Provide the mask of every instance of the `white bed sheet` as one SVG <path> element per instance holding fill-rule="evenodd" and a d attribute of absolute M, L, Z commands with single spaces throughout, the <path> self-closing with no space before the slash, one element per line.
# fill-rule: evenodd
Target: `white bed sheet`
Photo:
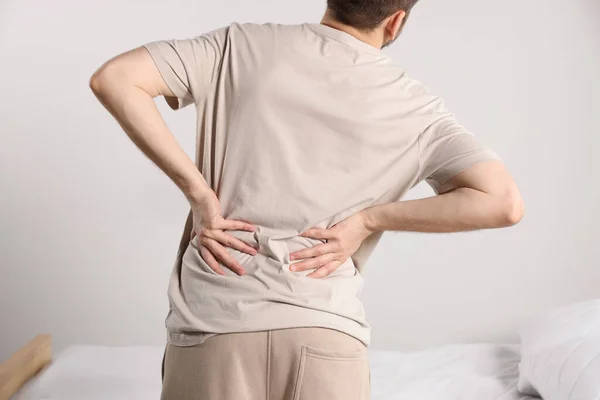
<path fill-rule="evenodd" d="M 161 384 L 161 365 L 164 348 L 155 346 L 141 347 L 72 346 L 57 354 L 52 363 L 35 378 L 26 385 L 12 400 L 151 400 L 160 398 Z"/>
<path fill-rule="evenodd" d="M 534 398 L 517 393 L 519 347 L 482 344 L 471 344 L 439 347 L 419 352 L 407 353 L 369 349 L 371 367 L 372 387 L 372 400 L 525 400 Z M 52 364 L 15 396 L 13 400 L 144 400 L 160 399 L 160 367 L 163 351 L 163 347 L 119 347 L 73 346 L 60 353 Z"/>
<path fill-rule="evenodd" d="M 433 348 L 419 352 L 405 353 L 386 351 L 370 350 L 370 357 L 372 376 L 372 400 L 520 400 L 533 399 L 535 398 L 518 393 L 516 386 L 518 379 L 519 347 L 512 345 L 466 344 Z"/>

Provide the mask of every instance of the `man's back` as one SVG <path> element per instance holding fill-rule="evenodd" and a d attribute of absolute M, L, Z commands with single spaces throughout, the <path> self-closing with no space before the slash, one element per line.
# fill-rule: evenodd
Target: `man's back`
<path fill-rule="evenodd" d="M 414 182 L 418 171 L 416 152 L 409 153 L 417 148 L 416 127 L 409 127 L 403 131 L 400 115 L 402 88 L 396 84 L 402 77 L 402 71 L 391 65 L 391 60 L 380 51 L 348 35 L 332 38 L 333 28 L 316 24 L 292 25 L 234 25 L 229 28 L 230 49 L 226 49 L 222 67 L 223 91 L 230 105 L 220 114 L 226 122 L 226 152 L 236 156 L 225 158 L 222 178 L 217 186 L 226 217 L 250 220 L 258 226 L 298 233 L 317 224 L 326 225 L 339 214 L 352 208 L 371 203 L 389 191 Z M 401 174 L 408 178 L 398 179 Z"/>
<path fill-rule="evenodd" d="M 381 51 L 344 32 L 319 24 L 285 25 L 234 24 L 192 39 L 153 42 L 145 45 L 181 107 L 193 102 L 197 105 L 198 167 L 220 200 L 224 218 L 249 221 L 256 227 L 256 232 L 234 231 L 230 234 L 259 249 L 255 258 L 232 248 L 226 250 L 241 263 L 248 274 L 240 277 L 229 269 L 224 277 L 212 271 L 200 254 L 196 241 L 189 241 L 191 228 L 188 223 L 169 289 L 171 311 L 167 320 L 171 342 L 187 345 L 200 342 L 212 334 L 305 326 L 321 326 L 341 330 L 369 344 L 369 329 L 359 297 L 362 286 L 361 269 L 380 236 L 367 239 L 358 251 L 330 276 L 316 280 L 291 271 L 289 253 L 318 244 L 319 240 L 298 236 L 302 231 L 315 226 L 327 228 L 371 205 L 397 201 L 409 189 L 424 178 L 437 185 L 478 160 L 495 158 L 493 153 L 483 150 L 468 132 L 458 125 L 437 96 L 430 95 L 420 83 L 411 79 Z"/>
<path fill-rule="evenodd" d="M 346 399 L 368 400 L 370 389 L 369 363 L 366 350 L 371 336 L 360 298 L 365 263 L 384 231 L 449 232 L 505 227 L 518 223 L 524 212 L 518 189 L 496 154 L 483 148 L 423 85 L 411 79 L 380 50 L 398 37 L 416 0 L 327 0 L 327 10 L 320 24 L 282 25 L 234 24 L 191 39 L 156 41 L 114 58 L 98 70 L 89 82 L 94 92 L 136 144 L 178 186 L 189 201 L 190 209 L 169 286 L 168 342 L 163 360 L 163 399 Z M 151 100 L 162 95 L 173 109 L 195 103 L 197 111 L 196 166 L 175 141 Z M 439 195 L 417 200 L 399 201 L 406 190 L 425 179 Z"/>

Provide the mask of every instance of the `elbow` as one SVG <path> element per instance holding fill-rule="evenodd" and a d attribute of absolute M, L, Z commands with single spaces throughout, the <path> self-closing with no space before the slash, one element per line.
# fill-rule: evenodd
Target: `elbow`
<path fill-rule="evenodd" d="M 93 93 L 97 96 L 100 94 L 101 90 L 101 83 L 99 77 L 94 74 L 90 79 L 89 82 L 89 86 Z"/>
<path fill-rule="evenodd" d="M 88 83 L 90 88 L 95 95 L 100 96 L 104 92 L 105 92 L 109 85 L 113 84 L 119 77 L 119 72 L 117 68 L 114 64 L 114 62 L 109 61 L 96 70 L 90 78 Z"/>
<path fill-rule="evenodd" d="M 90 88 L 95 95 L 100 95 L 105 87 L 109 78 L 107 78 L 107 74 L 105 69 L 101 67 L 101 68 L 96 71 L 90 78 L 88 83 Z"/>
<path fill-rule="evenodd" d="M 509 193 L 501 197 L 498 208 L 499 214 L 499 227 L 508 227 L 516 225 L 521 221 L 524 215 L 524 205 L 523 200 L 516 187 L 514 190 L 510 190 Z"/>
<path fill-rule="evenodd" d="M 99 70 L 98 70 L 90 77 L 89 82 L 89 86 L 92 91 L 96 96 L 100 97 L 101 94 L 104 86 L 105 86 L 105 78 L 103 73 Z"/>

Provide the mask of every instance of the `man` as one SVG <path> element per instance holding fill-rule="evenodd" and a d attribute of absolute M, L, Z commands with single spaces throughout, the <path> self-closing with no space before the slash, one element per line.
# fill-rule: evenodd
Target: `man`
<path fill-rule="evenodd" d="M 371 335 L 359 297 L 363 283 L 361 269 L 384 231 L 449 232 L 504 227 L 518 223 L 524 211 L 518 190 L 496 154 L 482 146 L 421 83 L 413 79 L 380 50 L 398 37 L 416 0 L 329 0 L 326 14 L 320 24 L 281 25 L 234 24 L 188 39 L 155 41 L 120 55 L 104 64 L 91 78 L 90 87 L 136 145 L 175 182 L 190 202 L 190 210 L 169 287 L 168 341 L 163 362 L 163 399 L 369 399 L 370 375 L 366 351 Z M 197 110 L 197 163 L 190 160 L 171 135 L 152 100 L 161 95 L 174 110 L 194 103 Z M 430 183 L 438 195 L 425 199 L 400 202 L 401 197 L 422 179 Z"/>

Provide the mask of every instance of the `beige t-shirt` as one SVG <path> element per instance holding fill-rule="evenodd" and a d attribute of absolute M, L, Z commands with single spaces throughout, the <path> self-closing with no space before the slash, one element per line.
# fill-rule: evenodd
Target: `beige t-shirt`
<path fill-rule="evenodd" d="M 241 277 L 226 269 L 226 277 L 213 272 L 199 254 L 196 241 L 191 241 L 191 214 L 187 220 L 168 289 L 170 308 L 166 321 L 169 343 L 181 346 L 194 345 L 215 334 L 314 326 L 340 330 L 369 345 L 370 331 L 359 296 L 363 286 L 362 269 L 382 234 L 371 235 L 355 254 L 326 279 L 306 278 L 310 272 L 290 272 L 289 253 L 321 242 L 297 235 L 311 227 L 329 227 L 369 206 L 397 201 L 413 186 L 425 179 L 435 188 L 474 163 L 499 157 L 485 148 L 444 108 L 442 100 L 410 77 L 383 52 L 346 33 L 324 25 L 309 23 L 294 25 L 236 23 L 190 39 L 154 41 L 145 45 L 168 86 L 179 99 L 177 109 L 195 103 L 197 111 L 197 166 L 221 202 L 223 218 L 247 220 L 258 228 L 255 232 L 230 231 L 232 235 L 260 249 L 255 257 L 227 248 L 248 273 Z"/>

